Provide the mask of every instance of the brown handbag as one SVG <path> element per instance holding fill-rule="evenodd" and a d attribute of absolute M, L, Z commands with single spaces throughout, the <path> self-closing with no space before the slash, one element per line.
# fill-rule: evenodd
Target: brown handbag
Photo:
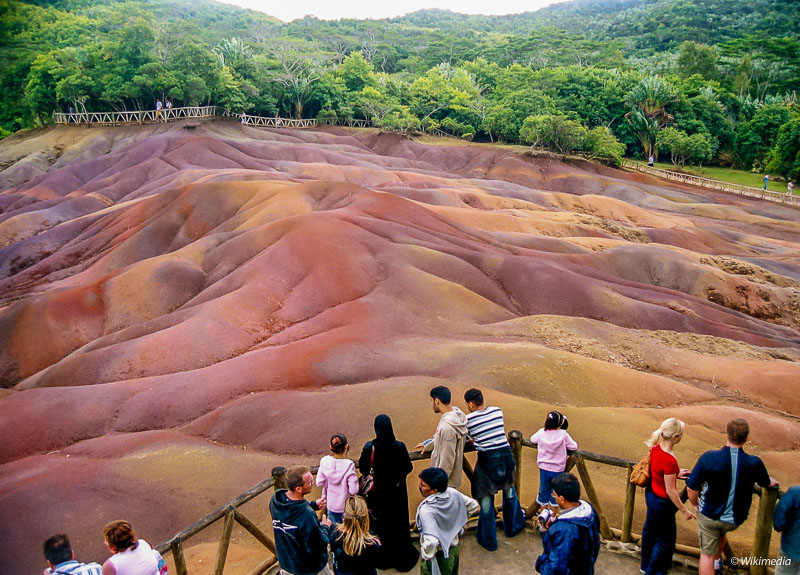
<path fill-rule="evenodd" d="M 640 487 L 646 487 L 650 480 L 651 471 L 650 464 L 650 451 L 648 451 L 640 461 L 634 465 L 630 475 L 630 482 Z"/>

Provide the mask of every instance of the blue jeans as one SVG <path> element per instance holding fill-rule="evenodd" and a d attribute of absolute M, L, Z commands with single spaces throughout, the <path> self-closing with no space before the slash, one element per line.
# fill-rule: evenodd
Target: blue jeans
<path fill-rule="evenodd" d="M 676 542 L 676 520 L 675 516 L 677 509 L 669 498 L 662 498 L 657 495 L 648 487 L 645 492 L 647 511 L 646 518 L 642 533 L 641 546 L 641 570 L 647 575 L 659 575 L 666 574 L 672 566 L 672 560 Z"/>
<path fill-rule="evenodd" d="M 554 472 L 542 469 L 540 469 L 540 476 L 539 491 L 536 502 L 543 506 L 548 505 L 557 509 L 557 505 L 555 499 L 552 495 L 552 490 L 550 482 L 553 478 L 561 474 L 563 472 Z"/>
<path fill-rule="evenodd" d="M 496 515 L 493 496 L 485 496 L 480 499 L 480 510 L 476 534 L 477 541 L 481 546 L 490 551 L 497 550 Z M 503 497 L 502 511 L 504 532 L 507 537 L 512 537 L 521 531 L 525 524 L 525 516 L 516 494 L 515 488 L 511 487 L 502 491 Z"/>
<path fill-rule="evenodd" d="M 326 511 L 326 513 L 328 517 L 333 523 L 340 524 L 343 522 L 343 512 L 339 513 L 331 511 Z"/>

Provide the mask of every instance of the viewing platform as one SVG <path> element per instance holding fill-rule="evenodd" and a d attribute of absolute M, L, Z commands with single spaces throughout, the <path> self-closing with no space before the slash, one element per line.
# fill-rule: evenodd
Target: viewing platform
<path fill-rule="evenodd" d="M 219 575 L 235 573 L 245 575 L 277 574 L 278 569 L 275 545 L 268 515 L 269 501 L 275 489 L 285 486 L 286 471 L 285 467 L 276 467 L 269 478 L 156 546 L 176 575 Z M 579 477 L 583 498 L 591 503 L 599 517 L 602 544 L 595 573 L 599 575 L 639 574 L 638 534 L 632 532 L 637 509 L 635 502 L 638 488 L 628 480 L 635 461 L 578 450 L 570 454 L 566 469 Z M 534 573 L 535 562 L 542 550 L 542 538 L 533 519 L 536 508 L 535 502 L 526 507 L 528 524 L 523 532 L 510 540 L 498 530 L 499 549 L 494 552 L 485 551 L 476 543 L 474 531 L 478 516 L 471 517 L 462 538 L 461 571 L 464 575 Z M 757 489 L 753 492 L 758 496 L 758 508 L 749 521 L 756 522 L 751 548 L 733 550 L 729 541 L 722 556 L 730 563 L 732 558 L 744 557 L 768 559 L 773 538 L 772 513 L 781 493 L 777 488 Z M 592 463 L 592 469 L 609 468 L 624 471 L 618 489 L 626 494 L 621 519 L 616 521 L 605 513 L 586 462 Z M 517 466 L 517 488 L 525 509 L 525 493 L 520 491 L 522 477 L 527 468 L 523 463 L 523 449 L 536 450 L 536 446 L 515 430 L 508 433 L 508 437 Z M 672 573 L 694 573 L 700 551 L 696 546 L 677 544 Z M 467 494 L 474 469 L 465 453 L 462 472 L 467 480 L 459 489 Z M 421 469 L 420 462 L 430 459 L 430 453 L 410 452 L 411 461 L 417 464 L 409 477 L 414 479 Z M 764 563 L 744 568 L 751 575 L 766 575 L 768 570 Z M 233 529 L 237 523 L 240 528 L 235 538 Z M 311 467 L 315 475 L 318 467 Z M 686 498 L 684 487 L 681 497 Z"/>

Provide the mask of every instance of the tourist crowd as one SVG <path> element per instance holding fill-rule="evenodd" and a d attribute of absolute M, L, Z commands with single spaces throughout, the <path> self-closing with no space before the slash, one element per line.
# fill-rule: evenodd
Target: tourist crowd
<path fill-rule="evenodd" d="M 489 552 L 497 549 L 495 494 L 502 493 L 502 529 L 508 538 L 522 531 L 527 521 L 515 489 L 517 469 L 507 437 L 502 409 L 485 405 L 482 391 L 470 388 L 464 395 L 467 413 L 451 403 L 451 391 L 439 385 L 430 391 L 433 412 L 441 415 L 433 437 L 417 445 L 417 449 L 431 452 L 431 466 L 419 472 L 417 480 L 422 500 L 416 511 L 415 524 L 420 537 L 418 547 L 412 543 L 408 507 L 407 477 L 413 470 L 406 444 L 396 439 L 390 417 L 381 413 L 374 420 L 375 437 L 364 445 L 357 463 L 347 458 L 349 444 L 343 433 L 330 437 L 330 454 L 321 459 L 315 482 L 322 490 L 320 498 L 307 502 L 315 481 L 308 467 L 294 467 L 286 472 L 286 486 L 276 489 L 269 505 L 281 575 L 376 575 L 379 568 L 409 572 L 420 562 L 420 575 L 458 575 L 460 557 L 459 540 L 470 515 L 478 514 L 476 541 Z M 728 535 L 747 519 L 755 485 L 777 487 L 760 458 L 746 453 L 743 448 L 749 437 L 749 425 L 741 418 L 727 423 L 727 443 L 723 448 L 702 454 L 691 471 L 679 467 L 674 450 L 683 438 L 685 423 L 670 417 L 649 438 L 649 478 L 645 490 L 647 513 L 641 540 L 641 574 L 662 575 L 669 572 L 676 543 L 676 512 L 686 520 L 697 520 L 701 553 L 699 575 L 713 575 L 721 571 L 720 558 Z M 536 524 L 542 535 L 543 550 L 534 567 L 541 575 L 592 575 L 600 546 L 599 519 L 591 504 L 581 499 L 579 479 L 566 471 L 569 453 L 579 448 L 568 432 L 567 416 L 553 410 L 531 440 L 537 447 L 540 478 Z M 49 566 L 44 575 L 165 575 L 164 559 L 145 541 L 137 538 L 128 521 L 113 521 L 102 531 L 111 556 L 103 565 L 78 563 L 66 535 L 55 535 L 44 543 L 44 553 Z M 800 487 L 791 487 L 774 510 L 774 526 L 782 535 L 776 575 L 800 575 Z M 464 449 L 470 442 L 478 453 L 469 497 L 457 490 L 461 483 Z M 682 499 L 677 490 L 677 479 L 686 479 L 687 497 Z"/>

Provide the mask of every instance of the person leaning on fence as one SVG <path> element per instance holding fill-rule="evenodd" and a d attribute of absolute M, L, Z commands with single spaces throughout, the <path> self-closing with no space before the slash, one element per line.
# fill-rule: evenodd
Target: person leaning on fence
<path fill-rule="evenodd" d="M 685 479 L 690 471 L 680 468 L 673 452 L 674 447 L 682 440 L 685 425 L 683 421 L 675 418 L 669 418 L 663 422 L 646 443 L 650 448 L 650 459 L 651 479 L 645 491 L 647 514 L 642 533 L 641 546 L 641 572 L 647 575 L 659 575 L 667 573 L 671 567 L 676 541 L 676 525 L 675 514 L 679 509 L 687 521 L 695 516 L 681 501 L 677 491 L 677 478 Z"/>
<path fill-rule="evenodd" d="M 163 575 L 167 573 L 167 568 L 162 556 L 143 539 L 138 539 L 130 523 L 124 520 L 118 520 L 108 523 L 103 529 L 104 542 L 112 555 L 103 565 L 103 575 Z"/>
<path fill-rule="evenodd" d="M 433 438 L 418 444 L 416 448 L 425 451 L 431 451 L 431 465 L 445 470 L 448 474 L 448 485 L 452 487 L 459 487 L 461 483 L 463 455 L 467 429 L 467 419 L 464 413 L 457 407 L 450 405 L 451 395 L 449 388 L 442 386 L 435 386 L 430 392 L 433 411 L 441 416 Z"/>
<path fill-rule="evenodd" d="M 377 575 L 376 565 L 379 560 L 380 540 L 370 532 L 369 510 L 363 497 L 356 495 L 348 497 L 344 505 L 343 520 L 341 524 L 335 526 L 330 539 L 334 570 L 336 575 Z"/>
<path fill-rule="evenodd" d="M 480 504 L 480 513 L 476 533 L 476 539 L 480 545 L 490 551 L 497 550 L 495 495 L 498 491 L 502 491 L 503 505 L 503 526 L 506 537 L 513 537 L 525 527 L 525 516 L 515 490 L 516 466 L 505 431 L 503 413 L 498 407 L 485 407 L 483 393 L 479 390 L 473 387 L 465 393 L 464 398 L 468 408 L 467 423 L 467 435 L 472 441 L 478 453 L 471 486 L 471 494 Z"/>
<path fill-rule="evenodd" d="M 792 181 L 791 180 L 788 182 L 787 189 L 787 195 L 791 196 L 792 194 L 793 196 L 793 191 L 794 185 Z"/>
<path fill-rule="evenodd" d="M 391 420 L 387 414 L 379 414 L 374 421 L 375 438 L 364 445 L 359 461 L 358 467 L 363 476 L 372 472 L 374 491 L 367 496 L 367 502 L 370 512 L 372 530 L 382 542 L 377 565 L 379 569 L 393 569 L 403 572 L 408 572 L 415 566 L 419 558 L 419 553 L 412 543 L 409 522 L 408 492 L 406 479 L 413 469 L 407 449 L 404 443 L 395 439 Z"/>
<path fill-rule="evenodd" d="M 565 471 L 569 451 L 574 451 L 578 448 L 577 444 L 567 431 L 568 423 L 567 417 L 557 411 L 552 411 L 547 414 L 545 424 L 530 438 L 531 442 L 537 445 L 537 463 L 540 473 L 539 493 L 536 500 L 540 508 L 548 507 L 552 512 L 556 507 L 556 502 L 552 494 L 550 483 L 552 478 Z"/>
<path fill-rule="evenodd" d="M 774 575 L 800 575 L 800 486 L 793 486 L 780 498 L 773 512 L 773 525 L 776 531 L 781 533 L 779 556 Z"/>
<path fill-rule="evenodd" d="M 43 546 L 44 556 L 49 566 L 42 575 L 102 575 L 103 569 L 101 565 L 97 563 L 81 563 L 76 560 L 69 540 L 67 536 L 63 534 L 57 534 L 49 538 L 45 541 Z"/>
<path fill-rule="evenodd" d="M 313 477 L 308 467 L 294 467 L 288 471 L 286 476 L 287 488 L 276 490 L 270 502 L 270 511 L 275 541 L 276 552 L 281 569 L 281 575 L 332 575 L 328 563 L 328 550 L 329 530 L 332 524 L 323 514 L 323 521 L 318 521 L 315 510 L 326 510 L 326 501 L 321 499 L 308 503 L 304 497 L 312 491 Z"/>
<path fill-rule="evenodd" d="M 420 575 L 457 575 L 459 571 L 459 536 L 462 535 L 469 516 L 478 511 L 480 507 L 477 501 L 448 486 L 448 475 L 444 469 L 432 467 L 422 471 L 419 475 L 419 491 L 424 498 L 417 509 L 416 523 L 420 536 L 420 552 L 423 559 L 420 570 Z"/>
<path fill-rule="evenodd" d="M 544 523 L 543 552 L 537 559 L 535 569 L 543 575 L 593 575 L 594 567 L 600 548 L 599 517 L 589 503 L 580 499 L 581 491 L 577 478 L 569 473 L 562 473 L 551 479 L 552 492 L 560 510 L 558 515 L 553 515 Z"/>
<path fill-rule="evenodd" d="M 160 99 L 156 99 L 155 106 L 156 114 L 156 118 L 161 118 L 162 103 Z"/>
<path fill-rule="evenodd" d="M 334 434 L 330 440 L 330 447 L 331 455 L 326 455 L 321 459 L 316 479 L 316 485 L 322 487 L 322 496 L 326 501 L 328 518 L 335 523 L 342 523 L 345 502 L 348 497 L 358 493 L 358 481 L 354 462 L 346 457 L 349 447 L 346 437 L 342 434 Z"/>
<path fill-rule="evenodd" d="M 699 575 L 712 575 L 721 569 L 720 557 L 726 541 L 726 534 L 738 528 L 748 517 L 755 483 L 765 488 L 779 485 L 768 473 L 764 464 L 758 457 L 745 453 L 743 449 L 749 435 L 749 424 L 743 419 L 734 419 L 727 423 L 727 445 L 719 450 L 709 451 L 701 455 L 687 480 L 689 500 L 695 508 L 698 524 L 701 555 L 699 565 Z"/>

